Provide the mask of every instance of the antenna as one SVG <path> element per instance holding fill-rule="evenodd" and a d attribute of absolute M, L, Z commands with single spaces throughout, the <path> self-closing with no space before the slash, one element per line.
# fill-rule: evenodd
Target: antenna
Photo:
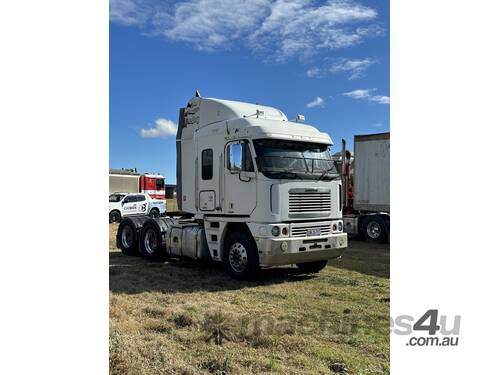
<path fill-rule="evenodd" d="M 195 97 L 201 97 L 199 90 L 196 90 L 195 95 Z"/>

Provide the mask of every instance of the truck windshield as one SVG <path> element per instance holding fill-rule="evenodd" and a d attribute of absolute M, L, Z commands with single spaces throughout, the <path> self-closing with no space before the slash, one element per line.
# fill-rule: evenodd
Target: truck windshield
<path fill-rule="evenodd" d="M 263 139 L 261 140 L 254 140 L 254 146 L 256 151 L 257 161 L 260 170 L 266 177 L 279 179 L 283 178 L 298 179 L 321 179 L 330 180 L 337 177 L 337 172 L 334 162 L 331 158 L 328 145 L 324 144 L 279 140 Z"/>

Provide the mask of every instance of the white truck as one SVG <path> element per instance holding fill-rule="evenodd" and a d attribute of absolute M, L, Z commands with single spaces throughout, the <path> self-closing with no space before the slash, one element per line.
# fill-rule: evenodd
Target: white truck
<path fill-rule="evenodd" d="M 337 156 L 338 170 L 342 171 L 343 185 L 343 199 L 344 205 L 343 209 L 344 229 L 349 235 L 357 235 L 369 242 L 376 243 L 383 243 L 389 241 L 390 229 L 390 133 L 381 133 L 377 134 L 354 135 L 354 154 L 353 158 L 345 148 L 345 141 L 342 139 L 342 152 Z"/>
<path fill-rule="evenodd" d="M 329 135 L 303 123 L 289 121 L 283 112 L 275 108 L 255 104 L 199 97 L 198 92 L 180 112 L 177 138 L 177 200 L 182 216 L 178 218 L 125 218 L 120 225 L 117 235 L 117 245 L 126 254 L 140 253 L 150 260 L 161 260 L 167 257 L 182 257 L 223 262 L 228 273 L 235 278 L 254 278 L 262 267 L 295 264 L 304 272 L 317 272 L 326 266 L 328 260 L 340 257 L 347 245 L 347 234 L 343 232 L 341 181 L 329 152 L 332 141 Z"/>
<path fill-rule="evenodd" d="M 153 218 L 157 218 L 166 214 L 166 203 L 164 200 L 154 199 L 149 196 L 149 194 L 143 193 L 135 193 L 131 194 L 127 193 L 114 193 L 109 195 L 109 223 L 116 223 L 121 221 L 123 217 L 134 215 L 149 216 Z"/>

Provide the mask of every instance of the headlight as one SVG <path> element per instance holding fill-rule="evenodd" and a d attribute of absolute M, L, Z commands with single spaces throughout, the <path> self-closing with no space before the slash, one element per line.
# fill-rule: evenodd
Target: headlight
<path fill-rule="evenodd" d="M 336 232 L 337 230 L 337 225 L 335 222 L 332 226 L 332 231 Z"/>
<path fill-rule="evenodd" d="M 338 225 L 338 231 L 342 232 L 343 228 L 343 226 L 342 222 L 339 222 Z"/>
<path fill-rule="evenodd" d="M 288 231 L 287 227 L 283 227 L 282 230 L 282 235 L 286 236 L 288 235 Z"/>
<path fill-rule="evenodd" d="M 271 231 L 272 235 L 277 237 L 278 236 L 280 235 L 280 228 L 277 226 L 273 226 L 273 227 Z"/>

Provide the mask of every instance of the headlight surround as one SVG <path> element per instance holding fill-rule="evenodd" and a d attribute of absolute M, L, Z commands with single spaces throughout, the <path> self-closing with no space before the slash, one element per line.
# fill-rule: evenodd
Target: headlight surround
<path fill-rule="evenodd" d="M 271 230 L 271 234 L 276 237 L 279 236 L 281 231 L 279 227 L 277 226 L 273 226 Z"/>

